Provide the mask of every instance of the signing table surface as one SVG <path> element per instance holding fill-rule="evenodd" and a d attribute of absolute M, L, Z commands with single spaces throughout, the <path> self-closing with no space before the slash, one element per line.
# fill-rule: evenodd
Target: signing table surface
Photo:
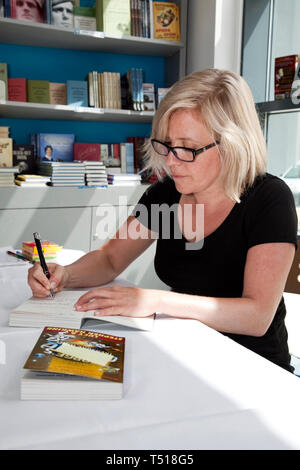
<path fill-rule="evenodd" d="M 0 268 L 0 449 L 7 449 L 218 449 L 300 449 L 300 379 L 240 346 L 217 332 L 196 321 L 168 318 L 162 314 L 157 316 L 153 332 L 144 332 L 107 326 L 104 331 L 126 337 L 124 396 L 122 400 L 91 401 L 20 401 L 20 380 L 23 365 L 42 329 L 37 328 L 17 328 L 8 326 L 8 317 L 10 310 L 24 301 L 31 293 L 26 281 L 28 265 Z"/>

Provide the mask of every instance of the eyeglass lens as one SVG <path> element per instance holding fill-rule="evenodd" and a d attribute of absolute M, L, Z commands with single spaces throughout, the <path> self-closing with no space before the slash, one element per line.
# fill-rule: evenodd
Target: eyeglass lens
<path fill-rule="evenodd" d="M 178 147 L 176 147 L 172 149 L 172 151 L 177 158 L 183 160 L 188 161 L 192 161 L 193 159 L 193 152 L 189 150 Z M 153 143 L 154 150 L 161 155 L 166 156 L 169 154 L 170 150 L 171 149 L 162 143 L 155 141 Z"/>

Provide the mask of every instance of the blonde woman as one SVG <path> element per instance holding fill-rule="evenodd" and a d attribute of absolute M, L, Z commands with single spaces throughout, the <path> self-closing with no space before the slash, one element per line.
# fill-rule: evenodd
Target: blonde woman
<path fill-rule="evenodd" d="M 114 279 L 158 237 L 155 261 L 156 273 L 170 287 L 170 291 L 120 287 L 93 289 L 79 299 L 75 308 L 81 311 L 94 310 L 96 315 L 147 316 L 157 311 L 176 317 L 198 320 L 228 336 L 287 370 L 292 371 L 284 321 L 286 311 L 282 294 L 297 246 L 297 220 L 293 198 L 289 189 L 281 179 L 266 173 L 266 148 L 252 96 L 247 84 L 241 77 L 226 71 L 212 69 L 191 74 L 174 85 L 161 103 L 154 118 L 152 135 L 147 148 L 148 165 L 156 171 L 160 180 L 145 191 L 135 212 L 121 229 L 123 235 L 110 240 L 98 250 L 86 255 L 73 264 L 63 268 L 54 264 L 48 266 L 52 274 L 49 283 L 38 264 L 30 269 L 29 282 L 35 296 L 49 296 L 50 283 L 57 290 L 67 287 L 99 286 Z M 165 234 L 165 221 L 173 218 L 157 217 L 154 210 L 163 205 L 176 210 L 172 229 Z M 133 225 L 140 234 L 139 238 L 131 236 Z"/>

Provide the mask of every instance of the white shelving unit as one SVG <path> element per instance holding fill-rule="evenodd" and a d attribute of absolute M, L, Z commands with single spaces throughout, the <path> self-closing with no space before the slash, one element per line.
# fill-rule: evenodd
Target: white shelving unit
<path fill-rule="evenodd" d="M 16 102 L 0 100 L 0 117 L 7 118 L 19 118 L 22 116 L 23 119 L 48 119 L 59 120 L 94 121 L 127 122 L 140 122 L 151 123 L 154 113 L 149 111 L 144 111 L 140 112 L 128 110 L 96 108 L 62 105 L 55 105 L 34 103 L 22 102 Z"/>

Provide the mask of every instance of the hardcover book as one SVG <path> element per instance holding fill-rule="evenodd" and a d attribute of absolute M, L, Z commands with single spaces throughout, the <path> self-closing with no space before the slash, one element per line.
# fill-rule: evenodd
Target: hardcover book
<path fill-rule="evenodd" d="M 15 19 L 29 21 L 40 23 L 43 23 L 44 19 L 44 0 L 35 0 L 28 2 L 21 2 L 17 0 L 10 0 L 10 16 Z"/>
<path fill-rule="evenodd" d="M 67 88 L 65 83 L 60 83 L 50 82 L 49 88 L 50 96 L 50 104 L 66 105 L 67 103 Z"/>
<path fill-rule="evenodd" d="M 27 100 L 26 83 L 26 79 L 24 78 L 8 78 L 8 101 L 26 102 Z"/>
<path fill-rule="evenodd" d="M 97 30 L 102 31 L 109 34 L 118 36 L 123 35 L 131 35 L 131 24 L 130 26 L 131 17 L 130 0 L 96 0 L 96 14 Z"/>
<path fill-rule="evenodd" d="M 41 299 L 33 297 L 22 304 L 11 312 L 9 320 L 9 325 L 14 326 L 33 327 L 58 326 L 66 328 L 83 328 L 86 320 L 92 320 L 98 328 L 102 328 L 106 325 L 115 324 L 136 329 L 148 331 L 152 330 L 155 315 L 147 317 L 127 317 L 119 315 L 95 317 L 93 311 L 81 312 L 75 310 L 74 305 L 79 298 L 91 289 L 65 289 L 55 294 L 54 298 L 47 298 Z M 107 285 L 123 285 L 128 286 L 129 282 L 119 280 Z"/>
<path fill-rule="evenodd" d="M 124 359 L 125 351 L 125 338 L 103 333 L 79 329 L 71 329 L 56 327 L 45 327 L 39 337 L 24 366 L 26 372 L 21 381 L 21 398 L 39 400 L 74 399 L 121 399 L 123 394 Z"/>
<path fill-rule="evenodd" d="M 158 39 L 174 41 L 180 41 L 180 12 L 179 7 L 177 4 L 169 2 L 153 2 L 153 20 L 154 38 Z"/>
<path fill-rule="evenodd" d="M 92 31 L 96 31 L 96 13 L 95 8 L 79 6 L 75 6 L 74 9 L 74 28 L 77 29 Z"/>
<path fill-rule="evenodd" d="M 100 152 L 101 152 L 99 143 L 76 143 L 78 142 L 74 143 L 74 160 L 79 161 L 100 161 Z"/>
<path fill-rule="evenodd" d="M 52 134 L 42 133 L 37 135 L 37 152 L 38 156 L 42 161 L 55 162 L 69 162 L 73 161 L 73 147 L 75 139 L 75 134 Z"/>
<path fill-rule="evenodd" d="M 68 80 L 67 83 L 67 105 L 88 107 L 88 86 L 87 81 Z"/>
<path fill-rule="evenodd" d="M 292 86 L 297 68 L 298 62 L 298 55 L 290 55 L 288 56 L 280 57 L 275 59 L 275 66 L 274 71 L 275 77 L 274 75 L 275 86 L 274 90 L 275 100 L 279 100 L 289 98 L 291 94 Z"/>
<path fill-rule="evenodd" d="M 27 98 L 28 102 L 38 103 L 45 104 L 50 104 L 50 86 L 49 81 L 41 80 L 27 80 Z"/>
<path fill-rule="evenodd" d="M 13 166 L 12 145 L 13 142 L 11 138 L 0 138 L 0 167 L 11 167 Z"/>
<path fill-rule="evenodd" d="M 13 165 L 18 168 L 19 174 L 27 174 L 34 173 L 36 168 L 36 161 L 34 155 L 34 149 L 32 145 L 22 145 L 13 143 Z"/>

